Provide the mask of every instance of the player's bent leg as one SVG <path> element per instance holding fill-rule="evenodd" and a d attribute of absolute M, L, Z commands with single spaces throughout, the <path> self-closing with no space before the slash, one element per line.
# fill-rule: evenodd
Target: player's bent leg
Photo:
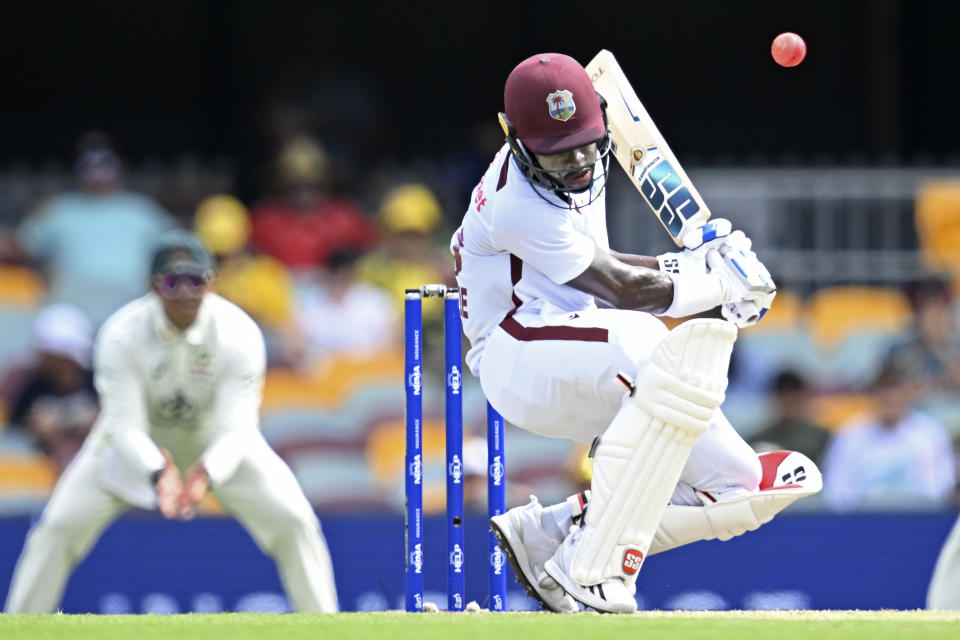
<path fill-rule="evenodd" d="M 335 612 L 339 609 L 331 558 L 317 518 L 290 469 L 258 434 L 233 477 L 213 490 L 224 506 L 248 531 L 261 549 L 276 562 L 284 588 L 297 612 Z"/>
<path fill-rule="evenodd" d="M 758 455 L 762 470 L 762 477 L 757 491 L 738 490 L 715 494 L 697 491 L 702 506 L 667 505 L 647 555 L 651 555 L 701 540 L 718 539 L 724 541 L 759 527 L 798 499 L 815 494 L 822 489 L 822 479 L 818 468 L 808 457 L 798 452 L 776 451 Z"/>
<path fill-rule="evenodd" d="M 544 609 L 561 613 L 573 613 L 580 610 L 575 601 L 551 578 L 545 572 L 543 567 L 563 541 L 566 528 L 544 526 L 542 520 L 547 515 L 535 496 L 531 496 L 531 501 L 526 505 L 514 508 L 490 519 L 491 528 L 512 567 L 518 582 L 523 586 L 529 596 L 537 600 Z M 570 523 L 575 522 L 582 513 L 585 500 L 582 493 L 569 497 L 564 507 L 570 505 Z"/>
<path fill-rule="evenodd" d="M 795 501 L 816 493 L 822 488 L 822 479 L 818 468 L 811 460 L 799 452 L 776 451 L 760 454 L 757 458 L 763 474 L 757 489 L 734 488 L 724 492 L 707 492 L 689 489 L 697 497 L 698 505 L 671 504 L 667 506 L 647 555 L 652 555 L 701 540 L 717 539 L 724 541 L 758 528 Z M 558 527 L 563 528 L 576 524 L 576 517 L 591 500 L 590 490 L 577 495 L 582 496 L 580 508 L 571 507 L 566 520 Z M 960 523 L 954 533 L 958 568 L 957 575 L 960 576 Z M 559 547 L 562 541 L 558 539 L 555 546 Z"/>
<path fill-rule="evenodd" d="M 480 380 L 485 396 L 507 421 L 527 431 L 548 437 L 565 438 L 589 445 L 596 435 L 605 431 L 624 403 L 624 387 L 616 378 L 621 371 L 633 378 L 657 345 L 669 332 L 661 320 L 644 312 L 607 309 L 593 309 L 569 318 L 567 314 L 546 325 L 557 331 L 567 331 L 571 337 L 564 339 L 541 339 L 519 340 L 498 327 L 487 339 L 480 368 Z M 543 319 L 520 318 L 535 331 L 544 323 Z M 606 334 L 606 341 L 592 335 L 581 338 L 577 331 Z"/>
<path fill-rule="evenodd" d="M 585 526 L 571 534 L 545 566 L 546 572 L 580 602 L 599 611 L 628 612 L 636 609 L 633 583 L 696 439 L 708 429 L 711 419 L 724 397 L 730 356 L 737 332 L 731 324 L 716 320 L 691 320 L 674 329 L 654 350 L 649 360 L 641 367 L 632 393 L 603 435 L 595 451 L 591 503 L 585 517 Z"/>
<path fill-rule="evenodd" d="M 686 465 L 681 473 L 680 480 L 670 499 L 672 504 L 701 506 L 702 502 L 697 490 L 716 495 L 738 490 L 756 492 L 762 479 L 763 471 L 756 452 L 744 440 L 727 419 L 722 410 L 718 409 L 711 420 L 710 428 L 697 441 L 691 451 Z"/>
<path fill-rule="evenodd" d="M 127 508 L 126 504 L 100 487 L 97 466 L 97 458 L 92 449 L 82 449 L 61 476 L 39 520 L 29 533 L 23 550 L 15 568 L 5 607 L 6 613 L 50 613 L 56 610 L 61 600 L 66 583 L 73 569 L 87 554 L 104 529 Z"/>

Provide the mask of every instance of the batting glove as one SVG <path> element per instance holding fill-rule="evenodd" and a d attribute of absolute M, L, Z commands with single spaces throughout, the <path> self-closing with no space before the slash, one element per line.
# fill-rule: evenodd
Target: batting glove
<path fill-rule="evenodd" d="M 732 233 L 737 239 L 731 239 L 732 225 L 728 219 L 715 219 L 696 228 L 682 238 L 684 251 L 667 253 L 656 256 L 661 271 L 677 274 L 696 274 L 700 275 L 708 273 L 708 267 L 706 263 L 706 255 L 712 249 L 719 249 L 733 241 L 739 247 L 743 246 L 745 241 L 748 250 L 750 241 L 739 231 Z"/>
<path fill-rule="evenodd" d="M 722 305 L 721 310 L 723 317 L 740 328 L 751 326 L 757 322 L 768 310 L 776 294 L 776 286 L 767 269 L 753 251 L 724 246 L 719 250 L 713 249 L 708 252 L 706 259 L 709 268 L 709 272 L 720 276 L 730 289 L 732 302 Z"/>

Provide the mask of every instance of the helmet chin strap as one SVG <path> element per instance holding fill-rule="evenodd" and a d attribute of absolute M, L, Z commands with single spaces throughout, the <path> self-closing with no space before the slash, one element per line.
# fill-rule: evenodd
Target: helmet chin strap
<path fill-rule="evenodd" d="M 575 188 L 565 184 L 558 178 L 563 175 L 575 173 L 591 166 L 589 165 L 561 170 L 547 170 L 542 168 L 533 156 L 520 141 L 515 139 L 511 145 L 512 149 L 515 143 L 522 153 L 514 153 L 523 174 L 539 197 L 552 206 L 569 210 L 592 203 L 604 189 L 608 170 L 610 145 L 608 136 L 601 143 L 597 161 L 602 163 L 602 171 L 598 173 L 595 161 L 593 165 L 591 179 L 583 187 Z M 588 191 L 593 192 L 587 203 L 575 203 L 573 196 Z M 550 191 L 556 198 L 549 198 L 545 191 Z M 599 189 L 594 186 L 602 180 Z"/>

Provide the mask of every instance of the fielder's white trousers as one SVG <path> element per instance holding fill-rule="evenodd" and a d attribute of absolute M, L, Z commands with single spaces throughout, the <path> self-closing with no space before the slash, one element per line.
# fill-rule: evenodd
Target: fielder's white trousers
<path fill-rule="evenodd" d="M 480 363 L 480 382 L 487 399 L 510 422 L 529 431 L 546 436 L 566 438 L 588 445 L 606 430 L 624 403 L 626 388 L 615 378 L 620 371 L 634 379 L 640 365 L 669 331 L 659 319 L 643 312 L 607 309 L 595 309 L 575 313 L 516 314 L 513 322 L 506 321 L 489 335 Z M 756 454 L 734 429 L 719 408 L 707 432 L 697 439 L 670 502 L 682 505 L 701 505 L 693 489 L 717 494 L 732 490 L 756 491 L 761 477 L 761 468 Z"/>
<path fill-rule="evenodd" d="M 316 516 L 290 469 L 258 433 L 250 442 L 245 457 L 232 477 L 213 490 L 222 505 L 252 536 L 261 550 L 276 562 L 284 588 L 295 609 L 301 612 L 336 612 L 338 605 L 330 556 Z M 74 568 L 87 554 L 106 527 L 128 509 L 129 505 L 102 488 L 98 472 L 99 454 L 93 446 L 85 446 L 62 474 L 40 519 L 30 532 L 14 573 L 5 609 L 9 613 L 46 613 L 55 611 L 61 600 L 66 582 Z"/>
<path fill-rule="evenodd" d="M 940 552 L 928 590 L 926 605 L 928 609 L 960 610 L 960 518 L 958 518 Z"/>

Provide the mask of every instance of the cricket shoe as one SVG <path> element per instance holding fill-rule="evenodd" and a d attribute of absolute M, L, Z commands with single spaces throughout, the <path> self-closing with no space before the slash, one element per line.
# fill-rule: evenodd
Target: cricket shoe
<path fill-rule="evenodd" d="M 592 585 L 580 585 L 571 578 L 568 570 L 573 558 L 577 543 L 584 529 L 578 528 L 566 538 L 551 558 L 545 562 L 544 570 L 552 578 L 571 596 L 585 606 L 603 613 L 634 613 L 637 609 L 637 604 L 634 596 L 636 587 L 633 582 L 627 583 L 619 577 L 609 578 L 598 584 Z"/>
<path fill-rule="evenodd" d="M 545 610 L 563 613 L 575 613 L 579 611 L 578 605 L 544 570 L 543 565 L 559 548 L 563 540 L 558 536 L 552 535 L 541 526 L 540 520 L 543 509 L 535 496 L 531 496 L 530 504 L 512 509 L 490 519 L 490 525 L 516 576 L 517 582 L 523 586 L 528 595 L 537 600 Z"/>

